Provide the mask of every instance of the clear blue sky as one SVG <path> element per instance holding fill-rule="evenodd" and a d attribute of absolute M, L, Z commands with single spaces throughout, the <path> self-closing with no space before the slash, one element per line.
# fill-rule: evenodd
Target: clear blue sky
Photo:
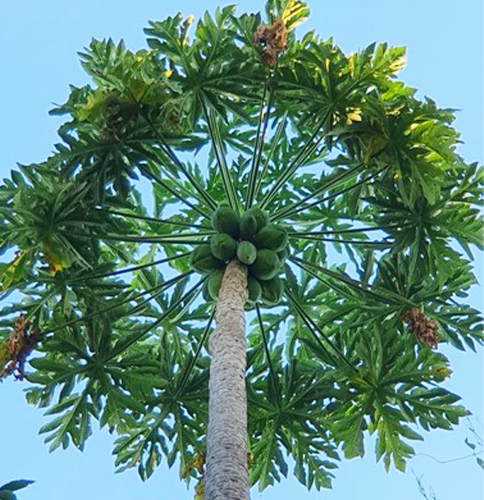
<path fill-rule="evenodd" d="M 0 177 L 6 177 L 16 163 L 28 164 L 45 159 L 57 141 L 56 130 L 60 121 L 46 115 L 53 102 L 60 103 L 67 97 L 69 84 L 81 85 L 87 82 L 76 53 L 87 46 L 91 37 L 123 39 L 132 50 L 145 47 L 143 29 L 149 20 L 160 20 L 179 11 L 198 16 L 205 10 L 213 11 L 219 4 L 216 0 L 167 2 L 150 0 L 123 2 L 111 0 L 85 0 L 81 2 L 19 0 L 0 3 L 0 57 L 2 72 L 0 83 Z M 464 141 L 460 150 L 468 161 L 483 161 L 483 90 L 482 0 L 395 0 L 313 0 L 308 2 L 312 10 L 311 20 L 299 29 L 315 29 L 325 38 L 331 36 L 347 52 L 357 51 L 375 40 L 408 47 L 408 67 L 400 75 L 407 83 L 437 101 L 440 106 L 460 109 L 456 125 Z M 47 422 L 40 410 L 27 406 L 22 395 L 27 383 L 8 381 L 0 386 L 0 483 L 19 478 L 35 479 L 36 483 L 20 493 L 20 500 L 92 500 L 111 499 L 176 500 L 194 497 L 179 480 L 177 469 L 167 470 L 163 465 L 147 483 L 142 483 L 134 470 L 115 476 L 111 451 L 112 437 L 104 430 L 94 432 L 83 454 L 74 448 L 49 454 L 37 429 Z M 329 500 L 408 500 L 421 498 L 413 472 L 428 486 L 432 486 L 438 500 L 479 499 L 483 497 L 482 473 L 472 458 L 440 464 L 426 454 L 444 462 L 468 455 L 470 450 L 463 442 L 471 434 L 466 423 L 453 433 L 438 431 L 426 436 L 426 442 L 417 445 L 418 455 L 409 462 L 408 473 L 385 473 L 381 464 L 375 464 L 372 441 L 367 442 L 367 455 L 363 460 L 343 461 L 332 491 L 308 492 L 292 478 L 264 492 L 263 499 L 322 498 Z M 445 386 L 463 396 L 463 403 L 475 414 L 470 421 L 482 436 L 483 408 L 483 349 L 477 354 L 452 352 L 450 356 L 454 373 Z M 263 10 L 264 1 L 246 0 L 237 2 L 240 11 Z M 475 288 L 470 300 L 475 307 L 482 308 L 482 288 Z M 477 273 L 482 284 L 482 254 Z M 259 493 L 254 491 L 251 498 L 260 498 Z"/>

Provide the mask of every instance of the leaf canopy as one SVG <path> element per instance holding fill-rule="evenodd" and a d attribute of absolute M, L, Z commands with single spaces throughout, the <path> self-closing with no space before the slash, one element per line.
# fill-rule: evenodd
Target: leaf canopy
<path fill-rule="evenodd" d="M 114 451 L 119 471 L 136 466 L 143 480 L 165 459 L 170 467 L 178 461 L 182 477 L 197 477 L 207 426 L 208 337 L 213 328 L 214 301 L 201 297 L 207 278 L 190 269 L 190 253 L 214 234 L 209 217 L 223 201 L 240 213 L 256 205 L 289 231 L 289 257 L 283 269 L 284 295 L 277 305 L 258 303 L 248 306 L 248 387 L 251 481 L 262 489 L 288 475 L 288 458 L 293 458 L 295 477 L 309 488 L 329 487 L 342 453 L 347 459 L 364 455 L 364 434 L 377 434 L 376 458 L 403 471 L 414 450 L 409 441 L 422 440 L 421 429 L 451 429 L 468 412 L 442 384 L 450 374 L 449 361 L 442 353 L 431 350 L 403 319 L 411 309 L 422 313 L 421 329 L 433 324 L 441 343 L 474 350 L 484 340 L 480 312 L 465 304 L 466 293 L 476 280 L 472 269 L 473 248 L 482 248 L 482 169 L 458 156 L 453 110 L 439 108 L 431 99 L 421 100 L 395 76 L 404 64 L 405 49 L 373 44 L 358 53 L 346 55 L 330 40 L 322 40 L 312 31 L 298 39 L 293 29 L 309 15 L 306 5 L 298 1 L 269 0 L 265 14 L 238 14 L 232 5 L 204 15 L 198 22 L 180 15 L 150 23 L 146 31 L 148 48 L 133 53 L 121 43 L 94 40 L 80 57 L 92 84 L 71 88 L 69 99 L 51 112 L 66 116 L 53 155 L 39 164 L 19 167 L 0 187 L 0 241 L 7 260 L 0 266 L 0 280 L 4 297 L 15 291 L 21 298 L 1 310 L 0 370 L 29 380 L 28 401 L 45 409 L 51 419 L 41 430 L 52 450 L 72 444 L 81 449 L 91 432 L 93 418 L 118 436 Z M 286 23 L 287 46 L 274 65 L 266 63 L 253 35 L 260 25 L 271 26 L 279 17 Z M 24 374 L 23 364 L 34 348 L 36 353 Z"/>

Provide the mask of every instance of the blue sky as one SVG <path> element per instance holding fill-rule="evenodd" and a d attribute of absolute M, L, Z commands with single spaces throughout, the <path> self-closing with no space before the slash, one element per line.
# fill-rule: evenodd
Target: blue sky
<path fill-rule="evenodd" d="M 179 0 L 175 3 L 147 0 L 123 3 L 118 0 L 85 0 L 81 2 L 19 0 L 0 3 L 0 56 L 2 71 L 0 82 L 0 177 L 6 177 L 17 162 L 25 164 L 43 160 L 51 151 L 60 121 L 47 115 L 53 104 L 65 101 L 71 83 L 78 86 L 88 82 L 76 56 L 93 38 L 123 38 L 133 51 L 145 47 L 143 29 L 149 20 L 160 20 L 179 11 L 198 16 L 205 10 L 213 11 L 220 4 L 216 1 Z M 324 38 L 331 36 L 347 52 L 356 51 L 375 41 L 386 41 L 392 45 L 408 46 L 408 67 L 399 75 L 408 84 L 419 89 L 419 96 L 431 96 L 440 106 L 460 109 L 455 127 L 462 132 L 461 154 L 469 161 L 483 161 L 483 90 L 482 2 L 478 0 L 459 2 L 452 0 L 350 0 L 340 1 L 314 0 L 309 2 L 312 17 L 300 30 L 315 29 Z M 95 432 L 82 454 L 74 448 L 49 454 L 37 429 L 47 422 L 41 411 L 26 404 L 23 395 L 26 384 L 7 381 L 0 386 L 0 483 L 19 478 L 33 479 L 37 482 L 19 495 L 22 500 L 103 499 L 129 500 L 138 497 L 144 500 L 194 498 L 178 478 L 178 472 L 161 467 L 147 483 L 141 483 L 134 470 L 115 476 L 111 453 L 113 437 L 104 430 Z M 482 435 L 483 409 L 483 364 L 482 349 L 478 354 L 449 352 L 444 347 L 443 352 L 450 355 L 454 373 L 445 386 L 463 396 L 463 402 L 475 415 L 452 433 L 440 431 L 427 435 L 425 442 L 417 445 L 418 455 L 409 462 L 407 474 L 385 473 L 381 464 L 375 464 L 372 440 L 367 442 L 367 456 L 362 460 L 342 461 L 332 491 L 308 492 L 292 478 L 265 491 L 262 498 L 283 500 L 299 496 L 303 498 L 378 500 L 405 500 L 421 498 L 414 474 L 428 487 L 433 487 L 438 500 L 483 498 L 482 474 L 472 458 L 439 464 L 465 456 L 471 451 L 464 443 L 465 438 L 471 438 L 470 424 Z M 264 1 L 247 0 L 238 2 L 240 12 L 263 9 Z M 476 307 L 482 308 L 482 288 L 475 287 L 469 301 Z M 481 254 L 478 267 L 480 283 L 483 275 Z M 252 498 L 260 498 L 259 492 L 253 492 Z"/>

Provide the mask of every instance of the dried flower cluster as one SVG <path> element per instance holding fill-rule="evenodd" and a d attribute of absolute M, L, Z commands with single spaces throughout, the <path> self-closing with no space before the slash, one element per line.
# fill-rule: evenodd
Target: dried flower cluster
<path fill-rule="evenodd" d="M 411 308 L 401 319 L 408 325 L 410 329 L 415 335 L 418 341 L 433 349 L 437 348 L 439 340 L 437 333 L 437 323 L 434 321 L 428 320 L 419 308 Z"/>
<path fill-rule="evenodd" d="M 284 22 L 280 19 L 276 19 L 271 27 L 262 25 L 257 28 L 255 33 L 254 42 L 256 46 L 262 46 L 263 48 L 261 55 L 263 63 L 269 66 L 275 66 L 278 56 L 286 49 L 287 43 L 287 31 Z"/>
<path fill-rule="evenodd" d="M 198 479 L 197 483 L 195 487 L 195 495 L 194 500 L 204 500 L 204 489 L 205 465 L 206 457 L 205 453 L 197 453 L 194 457 L 186 466 L 181 477 L 185 479 L 189 478 L 192 474 L 193 470 L 197 472 Z M 247 461 L 249 469 L 253 466 L 253 455 L 249 452 L 247 455 Z"/>
<path fill-rule="evenodd" d="M 33 329 L 29 334 L 29 331 L 31 324 L 22 314 L 17 320 L 14 326 L 14 329 L 9 338 L 8 351 L 10 361 L 0 376 L 4 378 L 12 374 L 17 380 L 21 380 L 25 377 L 24 368 L 25 362 L 32 351 L 36 346 L 40 339 L 40 331 L 37 329 Z"/>

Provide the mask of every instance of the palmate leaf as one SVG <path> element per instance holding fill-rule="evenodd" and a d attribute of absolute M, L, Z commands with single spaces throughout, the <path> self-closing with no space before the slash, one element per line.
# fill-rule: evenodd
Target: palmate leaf
<path fill-rule="evenodd" d="M 131 425 L 129 429 L 130 434 L 120 437 L 117 441 L 114 448 L 114 453 L 117 457 L 115 463 L 117 467 L 117 472 L 121 472 L 129 468 L 138 466 L 139 475 L 146 480 L 152 473 L 155 468 L 160 462 L 160 449 L 167 453 L 166 440 L 160 429 L 160 422 L 162 419 L 150 414 L 143 423 L 143 421 L 135 425 Z"/>
<path fill-rule="evenodd" d="M 370 402 L 370 397 L 367 395 L 359 398 L 351 404 L 343 405 L 340 411 L 340 415 L 335 415 L 331 423 L 331 429 L 337 441 L 343 442 L 343 449 L 345 457 L 349 459 L 363 456 L 365 452 L 364 447 L 364 433 L 368 427 L 368 423 L 366 419 L 367 408 Z"/>
<path fill-rule="evenodd" d="M 389 469 L 392 459 L 397 469 L 404 470 L 406 459 L 414 455 L 414 450 L 403 439 L 422 440 L 422 436 L 417 433 L 413 425 L 417 423 L 425 429 L 438 428 L 449 429 L 468 413 L 462 406 L 454 405 L 460 398 L 444 389 L 431 387 L 438 381 L 443 380 L 448 361 L 443 355 L 424 350 L 416 355 L 414 351 L 403 347 L 413 340 L 403 338 L 398 342 L 386 340 L 375 326 L 372 336 L 366 335 L 364 331 L 359 332 L 361 340 L 355 347 L 361 359 L 359 374 L 348 380 L 349 385 L 367 394 L 353 395 L 349 392 L 351 399 L 343 405 L 347 421 L 340 412 L 336 412 L 334 417 L 335 433 L 344 444 L 343 448 L 347 457 L 363 455 L 363 430 L 368 429 L 370 433 L 377 433 L 377 459 L 384 457 L 385 468 Z M 379 337 L 381 341 L 375 342 Z"/>
<path fill-rule="evenodd" d="M 144 412 L 142 419 L 125 429 L 117 441 L 114 450 L 118 472 L 127 468 L 138 466 L 138 471 L 143 479 L 149 478 L 161 459 L 161 452 L 166 456 L 168 465 L 172 466 L 178 457 L 180 461 L 180 472 L 184 471 L 194 453 L 203 453 L 204 447 L 202 437 L 204 432 L 200 427 L 199 415 L 206 416 L 206 395 L 207 373 L 203 368 L 204 362 L 189 366 L 196 367 L 188 377 L 186 372 L 175 372 L 174 367 L 178 362 L 180 354 L 187 358 L 188 352 L 170 349 L 169 335 L 164 335 L 161 340 L 158 365 L 161 376 L 168 380 L 159 394 L 151 399 L 150 405 L 154 409 Z"/>
<path fill-rule="evenodd" d="M 82 450 L 85 442 L 91 433 L 90 419 L 88 407 L 93 404 L 88 398 L 89 394 L 89 390 L 87 389 L 79 395 L 72 395 L 64 399 L 62 403 L 55 405 L 49 410 L 48 414 L 63 412 L 63 414 L 42 427 L 39 432 L 41 433 L 50 433 L 45 442 L 50 444 L 49 452 L 61 446 L 65 449 L 69 445 L 69 440 L 77 447 Z"/>
<path fill-rule="evenodd" d="M 296 460 L 296 475 L 301 482 L 308 487 L 329 487 L 331 483 L 331 469 L 337 467 L 332 460 L 339 458 L 324 428 L 324 412 L 318 403 L 326 395 L 329 399 L 337 393 L 331 388 L 331 382 L 318 380 L 317 373 L 321 371 L 321 365 L 308 363 L 299 363 L 294 360 L 289 364 L 283 365 L 281 356 L 282 348 L 278 348 L 271 357 L 272 375 L 264 378 L 263 373 L 257 367 L 263 360 L 263 356 L 255 359 L 251 366 L 252 373 L 248 379 L 254 378 L 255 383 L 249 386 L 249 430 L 252 465 L 250 469 L 251 483 L 258 483 L 260 490 L 280 479 L 281 475 L 286 476 L 288 472 L 287 457 L 291 457 Z M 327 459 L 321 459 L 321 453 L 327 455 Z"/>
<path fill-rule="evenodd" d="M 281 475 L 287 477 L 288 470 L 288 466 L 283 456 L 282 448 L 275 433 L 275 430 L 268 426 L 263 431 L 258 441 L 252 449 L 252 453 L 254 457 L 253 464 L 250 471 L 251 479 L 251 483 L 258 483 L 260 491 L 264 490 L 268 485 L 273 485 L 275 481 L 279 482 L 281 479 Z"/>
<path fill-rule="evenodd" d="M 31 390 L 28 397 L 32 402 L 48 404 L 54 390 L 59 384 L 63 384 L 58 403 L 49 409 L 48 414 L 63 414 L 44 426 L 41 431 L 50 433 L 47 439 L 53 449 L 61 445 L 65 448 L 71 438 L 74 444 L 82 449 L 84 443 L 90 432 L 90 417 L 99 418 L 101 425 L 108 424 L 111 430 L 123 433 L 137 425 L 138 418 L 145 413 L 145 406 L 141 401 L 152 401 L 160 391 L 166 389 L 167 381 L 160 372 L 160 364 L 155 358 L 148 362 L 147 353 L 156 351 L 156 344 L 139 344 L 136 351 L 129 350 L 123 356 L 119 355 L 132 344 L 131 336 L 139 337 L 146 334 L 147 328 L 132 328 L 134 332 L 122 341 L 123 348 L 114 340 L 111 348 L 105 343 L 91 344 L 91 349 L 95 350 L 95 355 L 84 354 L 85 363 L 74 365 L 52 359 L 48 356 L 30 362 L 37 369 L 46 373 L 42 377 L 39 372 L 28 376 L 32 382 L 43 385 L 43 388 Z M 86 389 L 76 394 L 71 394 L 76 388 L 83 379 L 87 379 Z M 179 300 L 167 305 L 167 310 L 173 310 L 186 296 L 182 294 Z M 62 337 L 57 336 L 57 345 L 51 345 L 58 351 Z M 174 365 L 172 360 L 168 360 L 171 371 Z M 126 323 L 121 330 L 126 337 Z M 167 378 L 172 378 L 172 373 L 166 373 Z M 106 399 L 102 404 L 101 395 Z M 198 404 L 192 408 L 200 409 Z M 169 350 L 166 344 L 165 352 Z M 153 463 L 153 457 L 148 465 Z M 155 452 L 151 451 L 151 458 Z M 186 393 L 190 390 L 188 385 Z"/>
<path fill-rule="evenodd" d="M 460 419 L 471 413 L 463 407 L 453 404 L 462 398 L 442 388 L 427 389 L 421 388 L 414 388 L 405 394 L 407 387 L 398 391 L 397 398 L 399 404 L 408 406 L 413 412 L 420 425 L 425 429 L 436 428 L 451 429 L 452 425 L 456 425 Z"/>
<path fill-rule="evenodd" d="M 481 249 L 483 248 L 483 241 L 484 237 L 482 220 L 478 209 L 465 208 L 457 204 L 453 204 L 445 210 L 438 214 L 435 223 L 443 228 L 447 235 L 456 239 L 462 246 L 468 255 L 472 258 L 472 253 L 470 249 L 471 244 Z"/>
<path fill-rule="evenodd" d="M 386 470 L 390 469 L 392 458 L 395 466 L 398 470 L 405 471 L 405 460 L 414 455 L 414 449 L 400 439 L 400 436 L 415 440 L 424 440 L 421 436 L 412 430 L 407 426 L 403 425 L 400 420 L 400 412 L 390 407 L 381 405 L 377 405 L 377 413 L 375 417 L 376 421 L 374 425 L 378 431 L 378 437 L 376 447 L 377 461 L 383 457 Z"/>
<path fill-rule="evenodd" d="M 404 384 L 395 394 L 398 407 L 393 407 L 379 403 L 375 416 L 375 422 L 372 426 L 370 432 L 378 431 L 377 450 L 377 458 L 384 456 L 385 467 L 389 469 L 392 458 L 396 468 L 405 471 L 405 459 L 411 457 L 414 453 L 413 448 L 404 442 L 400 437 L 413 440 L 423 440 L 423 437 L 403 422 L 417 422 L 425 429 L 435 428 L 450 429 L 459 422 L 460 418 L 470 414 L 464 407 L 453 404 L 461 398 L 441 388 L 429 389 L 419 387 L 410 389 L 408 384 Z"/>
<path fill-rule="evenodd" d="M 466 291 L 477 281 L 467 262 L 456 259 L 455 254 L 451 254 L 452 258 L 447 259 L 445 252 L 441 252 L 439 257 L 440 262 L 434 266 L 433 272 L 427 275 L 425 279 L 421 279 L 413 272 L 409 270 L 409 258 L 399 255 L 387 260 L 381 260 L 378 279 L 384 286 L 406 295 L 418 304 L 426 304 L 426 314 L 438 321 L 440 340 L 449 342 L 456 348 L 463 350 L 466 343 L 474 351 L 477 343 L 481 343 L 483 335 L 482 326 L 482 313 L 468 306 L 462 305 L 455 301 L 467 295 Z M 455 293 L 458 289 L 459 293 Z"/>
<path fill-rule="evenodd" d="M 438 309 L 435 313 L 436 318 L 444 331 L 445 336 L 448 336 L 450 342 L 456 347 L 463 350 L 462 339 L 475 352 L 477 343 L 482 343 L 484 337 L 484 333 L 482 325 L 482 314 L 475 309 L 468 306 L 452 306 L 448 305 Z"/>

